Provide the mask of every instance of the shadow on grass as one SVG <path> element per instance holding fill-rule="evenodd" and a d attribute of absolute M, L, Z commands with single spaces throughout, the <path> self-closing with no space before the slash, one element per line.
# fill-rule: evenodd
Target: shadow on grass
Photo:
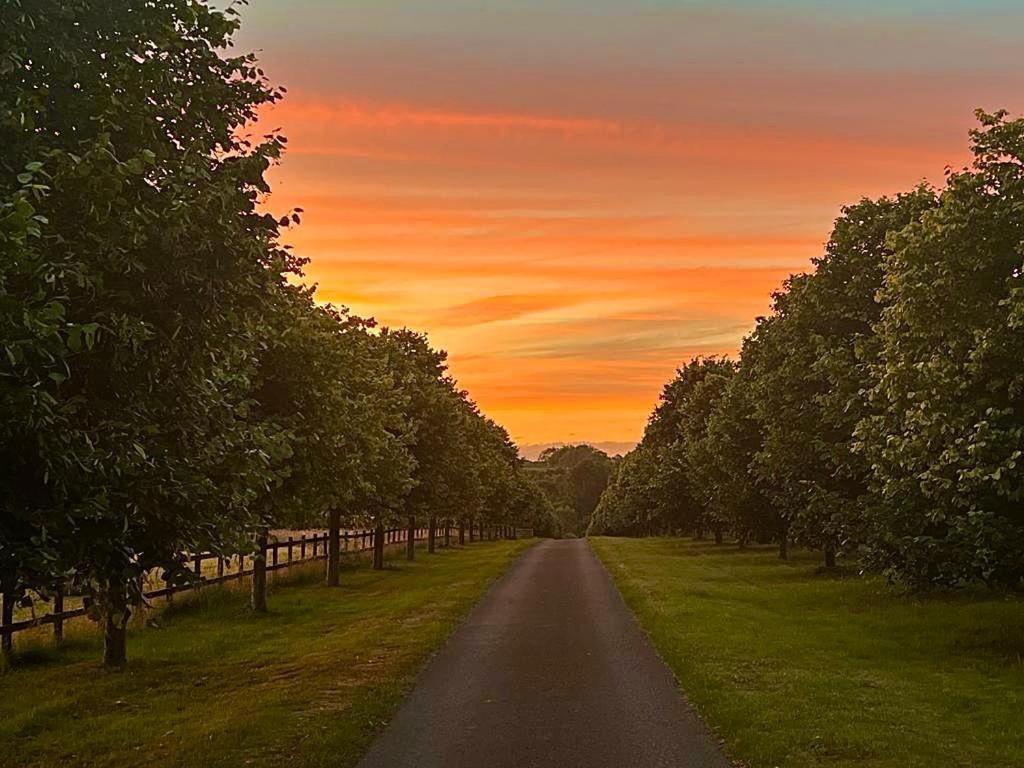
<path fill-rule="evenodd" d="M 96 638 L 93 633 L 77 632 L 58 644 L 51 639 L 35 638 L 15 650 L 9 663 L 0 660 L 0 674 L 14 673 L 22 669 L 38 668 L 66 662 L 69 657 L 90 656 L 96 647 Z"/>

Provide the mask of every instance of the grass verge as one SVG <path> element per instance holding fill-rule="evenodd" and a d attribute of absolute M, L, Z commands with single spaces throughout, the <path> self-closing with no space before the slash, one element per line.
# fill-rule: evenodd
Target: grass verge
<path fill-rule="evenodd" d="M 124 672 L 108 672 L 99 666 L 100 642 L 90 625 L 69 624 L 69 637 L 59 651 L 44 645 L 26 648 L 12 669 L 0 677 L 0 762 L 7 768 L 64 765 L 95 767 L 108 766 L 353 766 L 405 694 L 424 660 L 439 646 L 497 576 L 530 542 L 500 541 L 418 555 L 416 563 L 394 560 L 385 571 L 375 572 L 362 563 L 346 571 L 341 588 L 321 587 L 322 564 L 300 567 L 273 586 L 268 616 L 249 613 L 243 589 L 213 588 L 179 600 L 155 616 L 160 628 L 135 629 L 129 636 L 129 666 Z"/>
<path fill-rule="evenodd" d="M 902 594 L 879 578 L 821 574 L 816 555 L 797 553 L 790 562 L 779 561 L 773 548 L 744 550 L 688 540 L 596 538 L 590 541 L 690 700 L 720 736 L 737 764 L 760 768 L 912 768 L 1024 768 L 1024 600 L 987 594 L 914 596 Z"/>

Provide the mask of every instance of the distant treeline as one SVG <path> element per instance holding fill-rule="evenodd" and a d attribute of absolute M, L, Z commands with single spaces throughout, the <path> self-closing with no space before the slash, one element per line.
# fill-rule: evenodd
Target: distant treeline
<path fill-rule="evenodd" d="M 586 444 L 576 444 L 550 447 L 542 451 L 535 462 L 525 462 L 526 473 L 543 493 L 545 514 L 536 516 L 534 522 L 535 531 L 540 535 L 557 537 L 583 535 L 587 530 L 593 513 L 607 485 L 614 461 L 605 452 Z"/>
<path fill-rule="evenodd" d="M 229 55 L 237 11 L 214 11 L 198 0 L 101 2 L 97 0 L 17 0 L 0 4 L 0 585 L 4 605 L 47 598 L 59 589 L 84 596 L 106 630 L 108 663 L 124 662 L 124 627 L 141 594 L 144 574 L 157 568 L 171 584 L 189 580 L 188 553 L 261 553 L 271 528 L 391 526 L 407 519 L 531 525 L 545 500 L 522 471 L 515 447 L 502 427 L 485 417 L 447 373 L 444 355 L 414 331 L 381 329 L 340 309 L 318 306 L 298 280 L 305 262 L 280 242 L 281 229 L 299 222 L 301 209 L 277 219 L 259 207 L 270 190 L 264 174 L 281 156 L 286 140 L 273 132 L 252 136 L 258 110 L 281 99 L 251 55 Z"/>
<path fill-rule="evenodd" d="M 590 531 L 626 534 L 681 532 L 779 544 L 784 557 L 787 541 L 822 551 L 827 565 L 846 555 L 915 587 L 985 584 L 1020 588 L 1024 574 L 1024 156 L 1024 120 L 978 111 L 980 126 L 971 132 L 972 166 L 948 174 L 943 189 L 922 186 L 896 197 L 861 201 L 844 209 L 813 272 L 791 276 L 773 297 L 773 310 L 744 341 L 739 359 L 698 358 L 685 365 L 665 388 L 640 445 L 619 464 L 593 518 Z"/>

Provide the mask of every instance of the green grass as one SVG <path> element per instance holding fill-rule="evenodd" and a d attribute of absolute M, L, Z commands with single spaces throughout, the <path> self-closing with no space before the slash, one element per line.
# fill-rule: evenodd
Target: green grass
<path fill-rule="evenodd" d="M 0 676 L 0 763 L 4 766 L 243 766 L 353 766 L 405 694 L 424 660 L 438 647 L 496 577 L 529 542 L 487 542 L 428 555 L 422 550 L 412 565 L 393 554 L 388 570 L 376 572 L 361 564 L 343 573 L 343 586 L 332 590 L 320 585 L 322 565 L 299 566 L 271 590 L 269 615 L 257 616 L 247 610 L 244 590 L 216 587 L 177 602 L 156 616 L 161 627 L 135 628 L 129 635 L 129 667 L 121 673 L 101 669 L 99 641 L 89 622 L 70 624 L 66 643 L 59 651 L 45 644 L 24 645 L 12 669 Z"/>
<path fill-rule="evenodd" d="M 773 549 L 760 548 L 749 551 L 680 539 L 598 539 L 591 542 L 690 700 L 724 741 L 728 753 L 740 764 L 757 768 L 827 766 L 831 768 L 954 768 L 1021 768 L 1024 762 L 1024 600 L 985 594 L 913 596 L 901 593 L 878 578 L 821 574 L 816 556 L 798 552 L 788 564 L 779 561 Z"/>

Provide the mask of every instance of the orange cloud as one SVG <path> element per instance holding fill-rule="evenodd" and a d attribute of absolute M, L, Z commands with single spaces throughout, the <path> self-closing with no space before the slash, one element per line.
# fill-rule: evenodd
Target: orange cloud
<path fill-rule="evenodd" d="M 383 103 L 355 100 L 340 94 L 328 101 L 288 100 L 267 110 L 267 118 L 295 139 L 295 153 L 421 161 L 442 156 L 464 162 L 474 159 L 498 166 L 550 160 L 553 152 L 564 156 L 567 142 L 581 142 L 606 151 L 605 157 L 591 157 L 591 162 L 612 163 L 621 155 L 655 154 L 662 160 L 739 163 L 745 158 L 757 158 L 760 164 L 791 160 L 796 155 L 806 160 L 827 157 L 830 162 L 912 165 L 920 167 L 922 162 L 941 164 L 950 160 L 946 146 L 925 136 L 911 144 L 886 134 L 823 130 L 812 123 L 746 125 L 707 117 L 700 119 L 611 119 L 550 114 L 502 113 L 432 108 L 412 103 Z M 511 155 L 492 152 L 496 144 L 516 145 L 519 151 Z M 453 147 L 445 137 L 456 132 L 465 139 Z"/>
<path fill-rule="evenodd" d="M 390 324 L 420 328 L 450 352 L 452 370 L 486 410 L 523 442 L 581 439 L 636 439 L 664 380 L 690 355 L 733 352 L 784 277 L 819 255 L 841 204 L 905 189 L 968 160 L 965 139 L 974 106 L 1021 108 L 1019 45 L 1005 0 L 980 0 L 948 13 L 924 14 L 877 0 L 853 11 L 837 3 L 654 3 L 641 14 L 628 3 L 602 3 L 581 14 L 576 3 L 458 3 L 458 9 L 405 2 L 311 3 L 254 3 L 252 34 L 242 49 L 259 48 L 270 76 L 290 86 L 289 98 L 263 113 L 291 139 L 285 162 L 273 170 L 272 210 L 304 207 L 303 226 L 287 235 L 299 253 L 313 257 L 306 279 L 320 283 L 319 296 Z"/>
<path fill-rule="evenodd" d="M 429 332 L 435 343 L 450 350 L 452 370 L 488 413 L 504 422 L 518 440 L 636 439 L 661 386 L 678 364 L 694 355 L 733 353 L 756 316 L 768 310 L 771 291 L 820 252 L 839 204 L 860 195 L 899 190 L 957 160 L 936 141 L 907 143 L 894 136 L 828 133 L 798 122 L 772 128 L 678 120 L 610 119 L 508 111 L 481 111 L 337 98 L 327 101 L 291 100 L 273 112 L 291 137 L 292 159 L 275 173 L 277 196 L 305 208 L 304 226 L 288 235 L 298 252 L 313 256 L 307 278 L 320 284 L 319 297 L 391 325 L 409 325 Z"/>
<path fill-rule="evenodd" d="M 560 133 L 564 135 L 616 135 L 622 132 L 622 126 L 614 120 L 568 118 L 555 116 L 508 113 L 486 113 L 432 109 L 416 105 L 361 102 L 338 98 L 329 102 L 289 101 L 273 108 L 272 115 L 283 123 L 316 123 L 374 129 L 387 129 L 405 127 L 428 127 L 484 129 L 490 131 L 522 130 Z"/>
<path fill-rule="evenodd" d="M 547 310 L 571 306 L 585 300 L 585 296 L 562 295 L 520 294 L 489 296 L 446 308 L 434 314 L 430 319 L 430 324 L 439 327 L 457 325 L 461 326 L 476 325 L 519 318 Z"/>

